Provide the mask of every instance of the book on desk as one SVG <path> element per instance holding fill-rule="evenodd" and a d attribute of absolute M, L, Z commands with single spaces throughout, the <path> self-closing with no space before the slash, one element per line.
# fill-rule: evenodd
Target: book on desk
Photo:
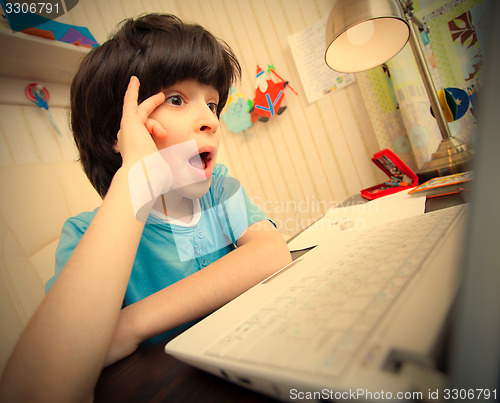
<path fill-rule="evenodd" d="M 411 196 L 425 196 L 428 198 L 460 193 L 462 190 L 467 191 L 473 178 L 473 170 L 441 177 L 433 178 L 416 187 L 407 193 Z"/>

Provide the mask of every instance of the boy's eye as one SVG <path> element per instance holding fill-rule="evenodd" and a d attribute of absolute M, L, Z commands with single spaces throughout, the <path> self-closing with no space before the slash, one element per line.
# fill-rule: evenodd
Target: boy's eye
<path fill-rule="evenodd" d="M 218 105 L 215 103 L 209 103 L 207 104 L 212 113 L 216 114 L 217 113 Z"/>
<path fill-rule="evenodd" d="M 182 106 L 184 103 L 184 101 L 181 96 L 177 95 L 171 95 L 173 96 L 168 96 L 165 100 L 166 103 L 169 104 L 177 106 Z"/>

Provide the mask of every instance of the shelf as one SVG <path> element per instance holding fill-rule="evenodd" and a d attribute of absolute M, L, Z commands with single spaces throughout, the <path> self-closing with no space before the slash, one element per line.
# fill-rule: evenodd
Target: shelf
<path fill-rule="evenodd" d="M 0 28 L 0 53 L 2 60 L 0 64 L 0 76 L 35 81 L 56 83 L 63 84 L 70 84 L 79 63 L 83 56 L 89 52 L 89 48 L 74 45 L 31 35 L 20 32 L 13 33 L 10 29 Z"/>

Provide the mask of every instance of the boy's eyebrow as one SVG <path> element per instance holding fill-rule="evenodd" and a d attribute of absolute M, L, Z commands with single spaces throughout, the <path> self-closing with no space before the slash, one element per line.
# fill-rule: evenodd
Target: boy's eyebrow
<path fill-rule="evenodd" d="M 167 92 L 178 92 L 182 94 L 184 92 L 180 89 L 176 87 L 181 84 L 184 81 L 191 81 L 189 80 L 180 80 L 182 81 L 173 84 L 166 87 L 161 88 L 160 92 L 164 93 L 166 95 Z M 213 94 L 208 94 L 211 96 L 215 96 L 217 100 L 217 102 L 220 102 L 221 94 L 221 92 L 215 87 L 211 84 L 205 84 L 199 81 L 195 80 L 193 80 L 199 83 L 201 85 L 211 89 L 212 92 L 213 90 Z"/>

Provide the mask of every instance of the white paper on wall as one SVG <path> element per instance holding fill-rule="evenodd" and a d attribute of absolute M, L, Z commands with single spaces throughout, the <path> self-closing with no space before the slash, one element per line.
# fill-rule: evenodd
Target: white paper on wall
<path fill-rule="evenodd" d="M 355 75 L 336 72 L 328 67 L 324 59 L 324 55 L 326 48 L 326 23 L 329 16 L 325 16 L 313 25 L 300 32 L 288 36 L 288 40 L 297 68 L 303 88 L 309 103 L 313 103 L 332 91 L 340 89 L 354 82 L 355 82 Z"/>

